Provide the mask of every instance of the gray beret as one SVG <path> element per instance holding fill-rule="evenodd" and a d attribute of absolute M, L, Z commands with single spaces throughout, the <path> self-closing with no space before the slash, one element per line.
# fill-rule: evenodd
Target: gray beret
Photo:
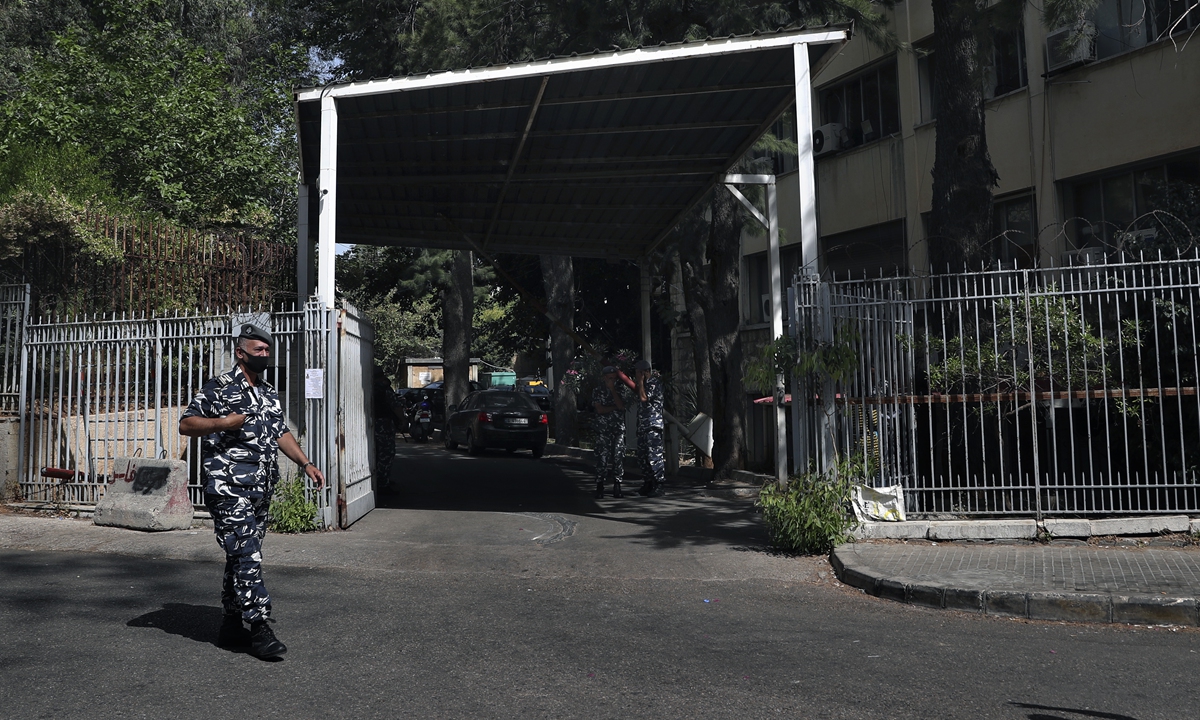
<path fill-rule="evenodd" d="M 602 374 L 613 374 L 617 372 L 617 368 L 613 366 L 609 365 L 610 366 L 604 366 L 601 371 Z"/>
<path fill-rule="evenodd" d="M 271 336 L 268 332 L 253 324 L 247 323 L 242 325 L 238 335 L 239 339 L 250 339 L 262 341 L 269 345 L 273 344 Z"/>
<path fill-rule="evenodd" d="M 643 359 L 639 359 L 635 365 L 635 369 L 641 371 L 647 371 L 651 369 L 651 364 L 649 360 Z"/>

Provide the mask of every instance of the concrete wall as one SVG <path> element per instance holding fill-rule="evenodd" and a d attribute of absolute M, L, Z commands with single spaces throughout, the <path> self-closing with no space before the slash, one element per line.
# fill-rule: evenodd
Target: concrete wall
<path fill-rule="evenodd" d="M 0 418 L 0 502 L 7 502 L 15 499 L 19 488 L 18 466 L 19 460 L 19 422 L 17 418 Z"/>

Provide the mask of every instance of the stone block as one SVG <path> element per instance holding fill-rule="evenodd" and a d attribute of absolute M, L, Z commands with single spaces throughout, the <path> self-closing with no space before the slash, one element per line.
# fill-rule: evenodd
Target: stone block
<path fill-rule="evenodd" d="M 1200 624 L 1198 604 L 1196 598 L 1184 598 L 1147 595 L 1115 595 L 1112 599 L 1112 622 L 1119 623 L 1157 625 L 1174 625 L 1195 626 Z"/>
<path fill-rule="evenodd" d="M 903 579 L 897 578 L 882 578 L 877 581 L 874 594 L 883 599 L 887 599 L 899 602 L 907 602 L 907 584 Z"/>
<path fill-rule="evenodd" d="M 1052 620 L 1076 622 L 1110 622 L 1110 596 L 1106 594 L 1036 592 L 1028 595 L 1028 618 L 1040 620 Z"/>
<path fill-rule="evenodd" d="M 1189 532 L 1191 525 L 1191 521 L 1186 515 L 1168 516 L 1138 517 L 1100 519 L 1091 521 L 1092 534 L 1096 536 L 1121 536 L 1154 535 L 1164 532 Z"/>
<path fill-rule="evenodd" d="M 1061 538 L 1086 538 L 1092 535 L 1091 521 L 1084 519 L 1046 519 L 1043 524 L 1045 529 L 1052 537 Z"/>
<path fill-rule="evenodd" d="M 96 525 L 116 526 L 150 531 L 190 529 L 193 518 L 193 507 L 187 491 L 188 476 L 186 463 L 182 461 L 139 458 L 117 458 L 114 464 L 114 473 L 106 487 L 104 495 L 97 504 L 93 520 Z"/>
<path fill-rule="evenodd" d="M 1032 539 L 1037 537 L 1037 525 L 1036 520 L 1012 519 L 1008 520 L 934 521 L 930 521 L 927 537 L 931 540 L 983 540 L 1006 539 Z"/>
<path fill-rule="evenodd" d="M 853 567 L 845 566 L 840 576 L 842 582 L 848 585 L 862 589 L 868 593 L 874 595 L 875 591 L 876 578 L 869 574 Z"/>
<path fill-rule="evenodd" d="M 943 608 L 943 597 L 944 589 L 938 586 L 926 585 L 918 583 L 911 583 L 909 587 L 908 602 L 911 604 L 934 608 Z"/>
<path fill-rule="evenodd" d="M 1193 535 L 1200 535 L 1200 518 L 1191 518 L 1189 525 L 1189 532 Z"/>
<path fill-rule="evenodd" d="M 1010 617 L 1028 617 L 1028 594 L 1023 592 L 991 590 L 985 593 L 985 605 L 987 614 L 992 615 Z"/>
<path fill-rule="evenodd" d="M 975 589 L 947 588 L 943 592 L 943 608 L 950 610 L 958 610 L 972 612 L 984 612 L 984 592 Z"/>
<path fill-rule="evenodd" d="M 861 524 L 854 532 L 855 537 L 862 539 L 926 539 L 930 522 L 924 521 L 909 521 L 907 522 L 869 522 Z"/>

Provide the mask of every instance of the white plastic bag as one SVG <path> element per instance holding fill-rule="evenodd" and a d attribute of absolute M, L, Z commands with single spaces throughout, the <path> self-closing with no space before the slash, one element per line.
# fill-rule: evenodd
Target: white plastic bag
<path fill-rule="evenodd" d="M 857 519 L 861 522 L 875 521 L 904 522 L 905 516 L 903 494 L 901 485 L 874 488 L 861 485 L 857 485 L 853 487 L 852 504 Z"/>

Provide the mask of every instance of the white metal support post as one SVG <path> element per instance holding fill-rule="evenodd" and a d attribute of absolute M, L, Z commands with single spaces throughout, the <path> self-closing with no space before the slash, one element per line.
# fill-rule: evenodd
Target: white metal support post
<path fill-rule="evenodd" d="M 639 259 L 641 302 L 641 358 L 652 362 L 651 309 L 651 282 L 649 262 L 649 258 L 644 256 Z"/>
<path fill-rule="evenodd" d="M 816 183 L 812 141 L 813 135 L 812 80 L 807 44 L 793 45 L 797 146 L 797 172 L 801 243 L 801 274 L 807 276 L 819 275 L 819 241 L 816 196 Z M 830 461 L 827 450 L 832 450 L 833 420 L 830 387 L 821 387 L 822 402 L 830 405 L 823 406 L 817 430 L 818 447 L 823 449 L 822 461 L 827 465 Z M 794 418 L 798 421 L 793 425 L 793 443 L 798 452 L 809 432 L 798 420 L 811 417 L 806 408 L 811 397 L 800 397 L 800 390 L 808 386 L 792 378 Z M 828 318 L 828 304 L 824 304 L 822 318 Z M 797 464 L 796 473 L 806 470 Z"/>
<path fill-rule="evenodd" d="M 803 274 L 818 274 L 819 243 L 817 217 L 815 171 L 812 141 L 813 134 L 812 119 L 811 75 L 807 45 L 799 44 L 793 46 L 796 105 L 797 161 L 798 190 Z"/>
<path fill-rule="evenodd" d="M 768 268 L 770 279 L 771 337 L 772 343 L 783 335 L 782 282 L 779 254 L 780 246 L 779 239 L 776 179 L 774 175 L 746 175 L 732 174 L 725 177 L 726 187 L 739 201 L 768 231 Z M 787 453 L 786 415 L 783 405 L 784 393 L 783 376 L 779 375 L 776 379 L 773 395 L 773 405 L 775 417 L 775 459 L 776 479 L 782 483 L 786 481 L 788 464 Z M 735 184 L 752 184 L 766 186 L 767 212 L 765 216 L 736 188 Z"/>
<path fill-rule="evenodd" d="M 298 185 L 297 248 L 297 308 L 302 310 L 305 303 L 311 293 L 310 280 L 311 248 L 309 229 L 309 186 L 302 182 Z"/>
<path fill-rule="evenodd" d="M 327 95 L 322 98 L 321 113 L 321 134 L 319 188 L 319 216 L 318 239 L 319 261 L 316 293 L 321 303 L 327 308 L 333 308 L 335 303 L 336 221 L 338 117 L 334 96 Z"/>

